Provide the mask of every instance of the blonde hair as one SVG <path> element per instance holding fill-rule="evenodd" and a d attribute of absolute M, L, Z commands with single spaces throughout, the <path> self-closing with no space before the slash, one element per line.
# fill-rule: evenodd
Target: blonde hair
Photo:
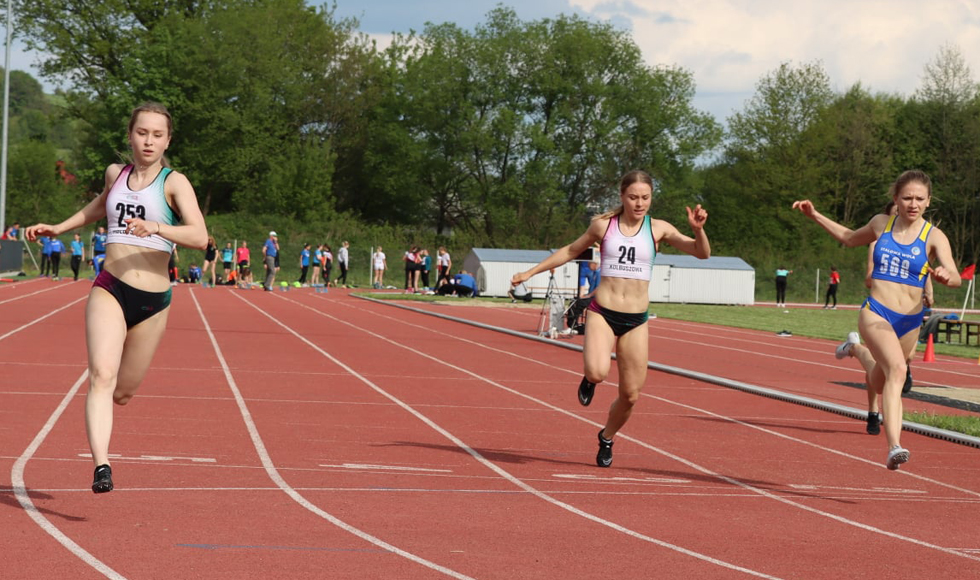
<path fill-rule="evenodd" d="M 654 185 L 653 178 L 647 172 L 640 170 L 632 170 L 621 177 L 619 191 L 621 197 L 629 187 L 636 183 L 644 183 L 648 185 L 653 189 Z M 624 210 L 624 206 L 621 202 L 617 207 L 613 209 L 593 217 L 593 220 L 598 219 L 608 219 L 622 214 Z"/>
<path fill-rule="evenodd" d="M 132 110 L 131 116 L 128 127 L 128 133 L 132 133 L 139 114 L 144 112 L 155 113 L 162 115 L 166 118 L 167 124 L 167 134 L 169 138 L 173 133 L 173 122 L 172 117 L 165 105 L 157 102 L 145 102 Z M 171 167 L 168 160 L 164 154 L 161 159 L 162 167 Z"/>

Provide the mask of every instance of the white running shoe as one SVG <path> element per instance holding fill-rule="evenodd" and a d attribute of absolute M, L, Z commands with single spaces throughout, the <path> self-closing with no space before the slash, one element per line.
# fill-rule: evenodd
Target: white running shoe
<path fill-rule="evenodd" d="M 860 335 L 856 332 L 850 332 L 848 335 L 847 340 L 842 343 L 836 348 L 835 355 L 836 359 L 843 359 L 849 356 L 854 344 L 860 344 Z"/>
<path fill-rule="evenodd" d="M 910 452 L 900 446 L 895 446 L 889 451 L 886 465 L 889 470 L 898 470 L 900 465 L 908 462 L 910 456 Z"/>

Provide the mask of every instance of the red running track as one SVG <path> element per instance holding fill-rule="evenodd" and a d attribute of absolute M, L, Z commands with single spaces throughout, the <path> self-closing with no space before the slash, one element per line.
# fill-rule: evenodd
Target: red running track
<path fill-rule="evenodd" d="M 85 356 L 82 323 L 87 284 L 42 281 L 6 285 L 0 295 L 0 431 L 4 544 L 3 578 L 705 578 L 978 577 L 980 549 L 975 523 L 980 512 L 980 450 L 910 434 L 902 438 L 913 460 L 899 473 L 884 469 L 885 439 L 866 435 L 859 421 L 661 373 L 653 373 L 632 419 L 617 439 L 613 468 L 595 467 L 595 436 L 615 391 L 603 385 L 590 408 L 579 407 L 574 393 L 581 371 L 580 353 L 358 299 L 337 291 L 325 294 L 177 287 L 166 338 L 137 397 L 116 413 L 112 453 L 117 491 L 93 496 L 83 421 Z M 863 393 L 837 383 L 860 380 L 854 361 L 835 361 L 830 342 L 753 336 L 657 319 L 650 353 L 655 361 L 805 394 L 819 391 L 833 401 L 861 407 Z M 503 309 L 467 309 L 500 322 L 519 313 Z M 941 372 L 916 366 L 917 379 Z M 948 376 L 972 376 L 965 364 Z"/>

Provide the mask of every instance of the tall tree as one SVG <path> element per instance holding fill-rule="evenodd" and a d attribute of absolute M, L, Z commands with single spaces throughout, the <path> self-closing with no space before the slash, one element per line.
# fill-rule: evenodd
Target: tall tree
<path fill-rule="evenodd" d="M 909 105 L 912 130 L 917 151 L 914 159 L 922 163 L 921 167 L 932 174 L 934 199 L 932 209 L 936 220 L 950 239 L 954 254 L 958 261 L 975 261 L 978 253 L 978 236 L 976 223 L 980 223 L 980 142 L 980 92 L 971 71 L 959 49 L 951 44 L 941 47 L 936 57 L 925 66 L 923 81 Z"/>
<path fill-rule="evenodd" d="M 829 77 L 820 63 L 806 63 L 796 67 L 784 63 L 757 82 L 755 95 L 748 102 L 744 111 L 735 113 L 729 120 L 729 138 L 726 147 L 727 162 L 733 170 L 731 176 L 739 186 L 734 191 L 722 192 L 713 188 L 710 194 L 712 206 L 736 208 L 753 207 L 767 209 L 763 217 L 757 212 L 732 211 L 726 218 L 735 220 L 739 232 L 769 246 L 769 250 L 778 253 L 794 253 L 815 242 L 790 208 L 793 200 L 802 197 L 813 197 L 820 184 L 819 161 L 810 155 L 813 145 L 806 138 L 833 97 Z M 819 203 L 830 201 L 825 198 L 815 200 Z M 736 195 L 735 199 L 717 199 Z"/>
<path fill-rule="evenodd" d="M 608 25 L 565 16 L 533 22 L 521 22 L 512 10 L 499 8 L 488 13 L 487 21 L 469 33 L 452 24 L 429 25 L 418 38 L 395 49 L 405 52 L 403 75 L 383 102 L 382 133 L 370 146 L 390 158 L 389 167 L 375 167 L 373 183 L 390 182 L 394 171 L 408 178 L 406 200 L 416 200 L 426 212 L 426 220 L 440 231 L 449 226 L 468 229 L 490 244 L 507 240 L 538 244 L 556 244 L 580 228 L 587 213 L 612 202 L 617 177 L 629 168 L 642 167 L 657 175 L 664 202 L 675 196 L 691 200 L 695 159 L 719 141 L 720 129 L 713 120 L 693 108 L 694 83 L 689 72 L 673 67 L 646 67 L 630 37 Z"/>
<path fill-rule="evenodd" d="M 158 100 L 168 105 L 177 122 L 171 153 L 174 164 L 191 177 L 206 210 L 270 211 L 300 217 L 332 207 L 333 139 L 360 112 L 351 108 L 362 88 L 361 66 L 369 51 L 364 37 L 354 34 L 355 20 L 334 21 L 332 8 L 313 9 L 300 0 L 92 0 L 35 0 L 18 2 L 21 22 L 29 46 L 52 56 L 41 65 L 44 73 L 66 79 L 72 84 L 67 101 L 71 114 L 89 124 L 83 179 L 98 189 L 103 165 L 126 147 L 125 125 L 129 110 L 143 100 Z"/>

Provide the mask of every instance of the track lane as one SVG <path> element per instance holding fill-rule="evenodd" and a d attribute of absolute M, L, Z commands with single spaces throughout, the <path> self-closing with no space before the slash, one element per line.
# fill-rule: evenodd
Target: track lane
<path fill-rule="evenodd" d="M 496 340 L 483 331 L 472 333 L 425 318 L 399 329 L 402 317 L 381 309 L 362 322 L 366 309 L 336 293 L 326 296 L 291 292 L 285 296 L 238 292 L 285 319 L 332 355 L 348 357 L 371 378 L 521 480 L 582 510 L 598 512 L 629 528 L 666 537 L 741 562 L 758 558 L 732 537 L 750 536 L 773 552 L 798 550 L 802 562 L 824 556 L 840 542 L 866 547 L 842 550 L 828 571 L 852 570 L 852 552 L 865 553 L 869 532 L 749 507 L 772 502 L 624 439 L 617 443 L 617 463 L 611 471 L 592 467 L 595 428 L 539 404 L 486 387 L 484 381 L 421 356 L 431 352 L 462 369 L 530 393 L 544 402 L 600 423 L 613 391 L 603 389 L 590 409 L 579 408 L 572 395 L 581 365 L 580 354 L 513 339 Z M 334 365 L 319 365 L 297 340 L 239 309 L 224 288 L 198 293 L 209 316 L 220 313 L 221 340 L 231 339 L 229 360 L 275 457 L 284 477 L 318 506 L 334 505 L 367 528 L 419 547 L 419 551 L 482 577 L 589 569 L 577 566 L 581 545 L 602 546 L 610 558 L 630 563 L 614 571 L 628 578 L 651 566 L 695 570 L 699 577 L 732 577 L 733 572 L 704 564 L 607 531 L 578 517 L 565 516 L 475 463 L 467 453 L 391 404 L 380 401 Z M 179 449 L 214 449 L 226 455 L 220 467 L 126 459 L 125 476 L 165 483 L 157 488 L 134 487 L 128 493 L 142 498 L 127 508 L 145 513 L 142 535 L 171 537 L 196 528 L 204 532 L 149 559 L 165 568 L 170 557 L 188 558 L 194 571 L 227 570 L 229 577 L 255 566 L 303 572 L 322 565 L 369 571 L 392 555 L 367 552 L 359 540 L 342 549 L 300 542 L 314 534 L 340 544 L 348 534 L 334 535 L 272 487 L 256 462 L 233 455 L 244 435 L 226 420 L 232 397 L 213 388 L 217 367 L 192 317 L 170 321 L 171 356 L 153 363 L 157 385 L 138 394 L 147 406 L 139 428 L 125 434 L 133 452 L 174 453 Z M 871 463 L 850 486 L 841 485 L 840 463 L 858 462 L 838 455 L 793 463 L 780 459 L 808 447 L 792 441 L 770 445 L 733 432 L 763 428 L 779 433 L 817 438 L 810 442 L 863 458 L 868 439 L 851 421 L 820 413 L 781 412 L 787 405 L 667 376 L 649 383 L 645 400 L 624 434 L 672 453 L 707 462 L 725 476 L 740 477 L 767 490 L 831 510 L 858 507 L 872 521 L 894 520 L 896 500 L 867 489 L 881 470 L 877 446 L 865 455 Z M 281 522 L 262 520 L 251 536 L 237 528 L 225 533 L 215 527 L 235 527 L 231 505 L 266 506 L 290 515 Z M 976 509 L 951 489 L 929 487 L 895 492 L 900 501 L 934 506 L 940 502 Z M 281 304 L 286 297 L 418 350 L 408 365 L 402 348 L 357 333 L 296 304 Z M 962 576 L 963 566 L 929 548 L 915 547 L 906 552 L 954 578 Z M 146 508 L 144 504 L 168 503 L 179 489 L 201 500 L 188 501 L 188 510 L 205 518 Z M 400 577 L 445 577 L 401 562 L 381 568 Z M 106 549 L 138 577 L 157 577 L 119 550 Z M 122 538 L 125 547 L 152 553 L 162 548 L 148 538 Z M 762 562 L 764 570 L 792 578 L 799 563 Z M 500 529 L 519 530 L 524 543 L 492 541 Z M 920 449 L 916 442 L 912 465 L 946 452 Z M 767 460 L 735 461 L 739 454 L 771 453 Z M 78 422 L 65 434 L 84 447 Z M 706 405 L 722 419 L 677 404 Z M 802 531 L 778 534 L 783 519 Z M 897 540 L 883 540 L 874 550 L 893 550 Z M 197 432 L 194 425 L 211 420 L 215 430 Z M 271 546 L 267 538 L 280 533 L 288 542 Z M 367 459 L 354 467 L 346 459 L 349 453 Z M 939 509 L 951 523 L 963 515 Z M 472 339 L 479 348 L 459 344 L 457 337 Z M 133 515 L 119 509 L 122 527 Z M 928 440 L 940 451 L 951 444 Z M 365 505 L 390 506 L 361 513 Z M 964 468 L 962 480 L 977 480 Z M 91 504 L 91 494 L 74 494 Z M 692 514 L 705 520 L 692 527 Z M 949 541 L 963 538 L 946 530 Z M 42 493 L 65 493 L 55 486 Z M 921 511 L 906 510 L 913 521 Z M 705 533 L 708 522 L 720 529 Z M 940 528 L 923 534 L 944 535 Z M 239 472 L 259 472 L 258 479 Z"/>

